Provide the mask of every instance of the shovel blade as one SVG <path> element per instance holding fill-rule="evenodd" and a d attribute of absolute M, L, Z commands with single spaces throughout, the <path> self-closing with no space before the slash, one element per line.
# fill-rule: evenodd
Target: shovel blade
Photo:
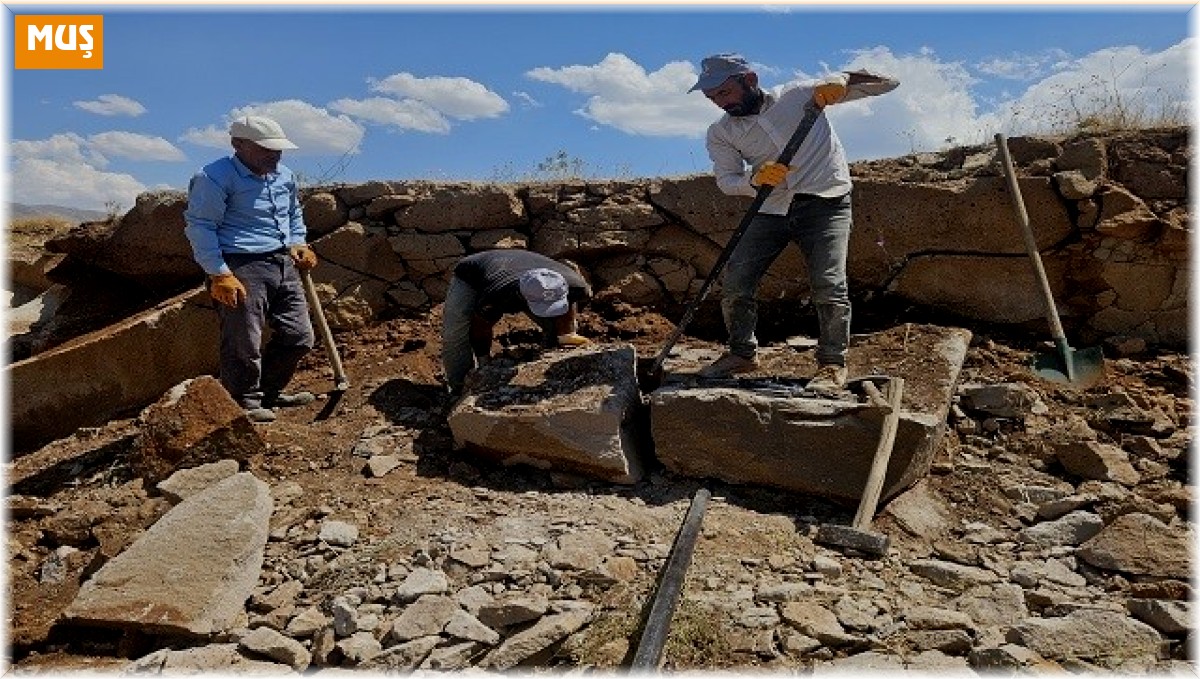
<path fill-rule="evenodd" d="M 1034 359 L 1033 369 L 1038 376 L 1049 381 L 1060 383 L 1075 387 L 1085 388 L 1100 382 L 1104 377 L 1103 351 L 1098 347 L 1085 348 L 1077 350 L 1066 347 L 1053 354 L 1040 354 Z"/>

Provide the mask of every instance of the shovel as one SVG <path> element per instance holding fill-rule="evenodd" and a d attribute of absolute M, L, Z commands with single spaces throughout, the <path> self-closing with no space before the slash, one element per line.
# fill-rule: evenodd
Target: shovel
<path fill-rule="evenodd" d="M 315 323 L 320 338 L 331 363 L 335 381 L 335 391 L 341 393 L 349 389 L 350 384 L 343 367 L 342 361 L 318 297 L 315 285 L 308 270 L 300 269 L 300 274 L 305 294 L 312 313 L 312 319 Z"/>
<path fill-rule="evenodd" d="M 730 238 L 698 292 L 688 306 L 672 334 L 664 344 L 641 382 L 650 387 L 643 390 L 651 391 L 661 383 L 663 363 L 693 317 L 727 262 L 735 247 L 747 230 L 754 217 L 773 189 L 773 186 L 759 186 L 756 195 L 737 228 Z M 776 162 L 787 165 L 805 140 L 808 134 L 822 110 L 811 103 L 805 106 L 804 116 L 778 157 Z"/>
<path fill-rule="evenodd" d="M 994 137 L 1000 152 L 1012 201 L 1044 302 L 1046 315 L 1057 350 L 1057 355 L 1040 354 L 1034 360 L 1033 367 L 1036 374 L 1049 381 L 1062 383 L 1075 387 L 1085 387 L 1093 385 L 1104 377 L 1103 353 L 1100 347 L 1073 349 L 1069 344 L 1062 327 L 1036 241 L 1033 235 L 1028 216 L 1013 167 L 1005 136 L 998 132 Z"/>

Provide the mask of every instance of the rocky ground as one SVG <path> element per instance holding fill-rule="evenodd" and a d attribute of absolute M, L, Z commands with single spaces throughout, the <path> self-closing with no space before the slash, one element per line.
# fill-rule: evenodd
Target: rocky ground
<path fill-rule="evenodd" d="M 654 466 L 642 481 L 627 487 L 524 466 L 501 467 L 453 450 L 438 362 L 437 309 L 428 318 L 391 320 L 338 338 L 352 388 L 335 395 L 323 351 L 308 356 L 294 385 L 323 395 L 311 406 L 281 411 L 278 421 L 257 428 L 270 447 L 250 459 L 245 469 L 270 485 L 274 503 L 264 566 L 238 632 L 201 643 L 56 623 L 86 577 L 161 517 L 171 505 L 160 490 L 134 477 L 125 456 L 136 418 L 79 433 L 42 450 L 99 450 L 79 475 L 8 497 L 9 661 L 18 672 L 137 668 L 141 672 L 336 667 L 383 670 L 490 668 L 610 669 L 629 666 L 658 575 L 695 492 L 704 487 L 712 494 L 663 655 L 664 667 L 680 670 L 782 670 L 1113 671 L 1193 673 L 1189 598 L 1191 367 L 1187 356 L 1117 340 L 1105 343 L 1107 380 L 1086 390 L 1061 388 L 1034 375 L 1027 362 L 1047 344 L 978 327 L 959 380 L 960 395 L 929 477 L 883 509 L 873 526 L 892 538 L 885 557 L 851 553 L 813 542 L 822 522 L 849 523 L 855 509 L 804 496 L 683 477 Z M 670 320 L 632 308 L 601 305 L 583 314 L 582 332 L 599 341 L 632 342 L 641 356 L 653 356 L 672 327 Z M 497 350 L 523 356 L 537 340 L 531 324 L 508 319 L 497 331 Z M 794 317 L 764 320 L 763 340 L 779 344 L 810 322 L 801 308 Z M 855 330 L 871 333 L 917 321 L 863 311 Z M 998 385 L 1014 398 L 988 405 L 965 385 Z M 689 346 L 716 346 L 688 337 Z M 712 331 L 711 317 L 695 333 Z"/>

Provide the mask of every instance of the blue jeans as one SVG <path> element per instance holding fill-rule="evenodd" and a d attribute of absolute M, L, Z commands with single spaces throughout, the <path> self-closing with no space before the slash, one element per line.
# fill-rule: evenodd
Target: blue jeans
<path fill-rule="evenodd" d="M 838 198 L 799 196 L 793 201 L 786 216 L 760 214 L 755 216 L 728 260 L 723 287 L 722 310 L 729 337 L 729 351 L 737 355 L 752 359 L 758 346 L 755 334 L 758 312 L 756 293 L 764 274 L 791 241 L 800 247 L 806 263 L 812 300 L 818 314 L 819 334 L 816 356 L 818 363 L 844 365 L 849 342 L 851 313 L 846 272 L 849 237 L 852 221 L 850 193 Z"/>
<path fill-rule="evenodd" d="M 217 303 L 220 325 L 220 382 L 243 408 L 261 407 L 263 396 L 280 394 L 293 376 L 301 358 L 314 347 L 315 338 L 299 274 L 287 250 L 275 253 L 250 255 L 226 253 L 224 259 L 234 274 L 246 289 L 246 301 L 233 308 Z M 264 332 L 268 325 L 272 331 L 265 347 L 261 346 Z"/>

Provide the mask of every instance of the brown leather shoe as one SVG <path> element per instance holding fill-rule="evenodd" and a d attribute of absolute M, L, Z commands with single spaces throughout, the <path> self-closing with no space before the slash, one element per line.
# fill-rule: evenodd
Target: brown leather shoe
<path fill-rule="evenodd" d="M 847 381 L 848 371 L 845 366 L 834 364 L 825 364 L 820 366 L 817 372 L 807 385 L 808 390 L 830 392 L 841 390 Z"/>
<path fill-rule="evenodd" d="M 748 358 L 727 352 L 712 363 L 699 371 L 698 376 L 708 378 L 717 378 L 726 377 L 733 374 L 749 372 L 758 369 L 757 361 L 753 358 Z"/>

